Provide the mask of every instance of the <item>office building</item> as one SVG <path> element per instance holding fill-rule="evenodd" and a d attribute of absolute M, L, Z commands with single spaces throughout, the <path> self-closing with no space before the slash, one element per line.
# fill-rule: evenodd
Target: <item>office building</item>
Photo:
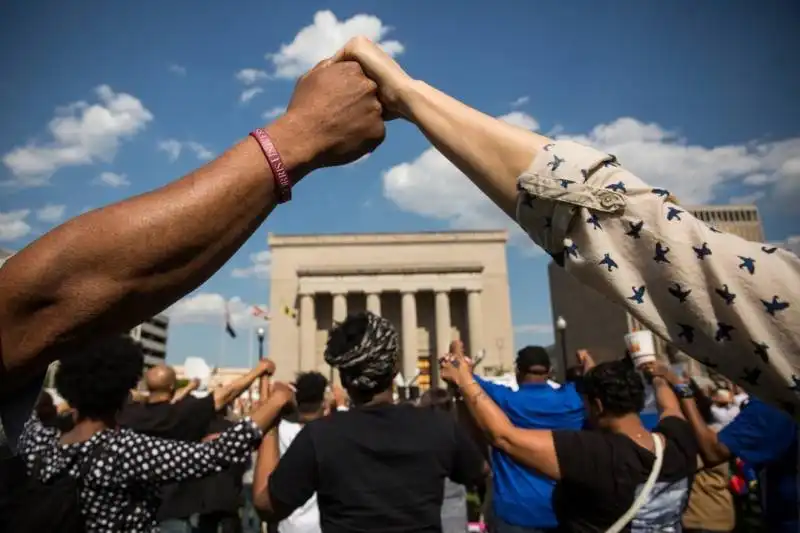
<path fill-rule="evenodd" d="M 169 320 L 166 315 L 160 314 L 153 317 L 132 329 L 130 334 L 133 339 L 140 344 L 145 358 L 145 369 L 150 367 L 165 363 L 166 355 L 168 332 Z"/>

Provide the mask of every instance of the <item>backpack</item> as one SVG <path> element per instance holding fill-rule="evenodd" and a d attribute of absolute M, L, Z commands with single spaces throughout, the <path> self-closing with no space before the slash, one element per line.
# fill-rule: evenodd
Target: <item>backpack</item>
<path fill-rule="evenodd" d="M 0 531 L 19 533 L 86 533 L 85 520 L 81 507 L 80 494 L 83 482 L 91 467 L 102 451 L 102 446 L 97 446 L 81 465 L 78 478 L 71 477 L 67 468 L 57 476 L 45 483 L 34 476 L 27 475 L 24 471 L 24 464 L 19 457 L 10 458 L 11 461 L 18 461 L 14 468 L 15 473 L 12 482 L 17 481 L 16 488 L 12 488 L 10 496 L 4 510 L 7 516 L 0 524 Z M 42 460 L 38 457 L 35 472 Z M 19 470 L 20 463 L 23 468 L 21 476 Z"/>

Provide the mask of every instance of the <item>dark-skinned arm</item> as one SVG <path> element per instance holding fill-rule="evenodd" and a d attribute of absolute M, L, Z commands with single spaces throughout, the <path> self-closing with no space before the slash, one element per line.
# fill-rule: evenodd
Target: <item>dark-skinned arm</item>
<path fill-rule="evenodd" d="M 276 204 L 275 189 L 270 167 L 257 141 L 248 137 L 213 161 L 182 178 L 156 190 L 79 216 L 52 230 L 8 260 L 0 273 L 0 395 L 12 393 L 46 369 L 47 365 L 89 339 L 104 334 L 121 333 L 162 310 L 204 282 L 226 262 L 265 220 Z M 293 182 L 297 182 L 313 168 L 350 162 L 377 146 L 383 140 L 384 128 L 374 83 L 364 77 L 358 64 L 327 65 L 313 70 L 298 82 L 287 113 L 267 128 Z"/>

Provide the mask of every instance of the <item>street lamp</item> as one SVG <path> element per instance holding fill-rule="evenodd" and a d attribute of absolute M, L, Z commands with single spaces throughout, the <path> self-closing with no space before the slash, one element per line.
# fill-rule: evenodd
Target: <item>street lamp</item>
<path fill-rule="evenodd" d="M 561 378 L 566 379 L 567 363 L 566 334 L 567 322 L 562 316 L 558 316 L 555 324 L 559 339 L 559 343 L 561 346 Z"/>
<path fill-rule="evenodd" d="M 264 358 L 264 350 L 263 348 L 265 336 L 265 330 L 262 326 L 257 329 L 258 349 L 258 355 L 260 360 Z"/>

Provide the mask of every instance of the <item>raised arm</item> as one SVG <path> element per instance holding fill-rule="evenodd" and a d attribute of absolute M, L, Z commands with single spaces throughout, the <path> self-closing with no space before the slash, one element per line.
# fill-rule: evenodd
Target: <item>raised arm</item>
<path fill-rule="evenodd" d="M 206 477 L 233 464 L 245 464 L 251 457 L 251 453 L 261 440 L 264 431 L 271 426 L 286 403 L 291 400 L 291 394 L 274 396 L 254 409 L 249 416 L 220 434 L 218 438 L 199 443 L 195 443 L 151 437 L 131 431 L 125 431 L 120 444 L 117 456 L 122 462 L 118 470 L 123 477 L 139 483 L 143 482 L 161 484 Z"/>
<path fill-rule="evenodd" d="M 458 387 L 462 393 L 466 406 L 476 423 L 484 432 L 490 444 L 508 454 L 517 461 L 530 467 L 553 479 L 560 479 L 561 475 L 552 432 L 548 430 L 521 429 L 514 426 L 505 414 L 475 380 L 464 356 L 459 354 L 451 354 L 442 360 L 441 369 L 441 376 Z"/>
<path fill-rule="evenodd" d="M 364 38 L 351 41 L 336 57 L 358 60 L 369 76 L 378 82 L 382 101 L 390 111 L 415 123 L 437 149 L 511 217 L 570 274 L 623 307 L 656 334 L 740 384 L 745 389 L 782 406 L 790 405 L 800 417 L 800 376 L 794 370 L 800 366 L 800 259 L 792 253 L 714 230 L 677 205 L 668 191 L 646 183 L 623 168 L 614 156 L 568 141 L 554 141 L 478 112 L 422 82 L 410 78 L 390 57 Z"/>
<path fill-rule="evenodd" d="M 180 179 L 154 191 L 87 213 L 59 226 L 12 257 L 0 270 L 0 395 L 12 392 L 28 378 L 87 338 L 98 334 L 121 332 L 159 312 L 196 287 L 218 270 L 260 225 L 276 205 L 277 192 L 270 167 L 258 142 L 249 136 L 215 160 Z M 287 170 L 290 181 L 296 183 L 315 168 L 348 163 L 374 148 L 383 140 L 384 128 L 373 82 L 364 77 L 357 63 L 334 64 L 326 61 L 299 80 L 286 114 L 266 128 Z"/>
<path fill-rule="evenodd" d="M 244 391 L 248 390 L 254 381 L 263 376 L 273 375 L 275 368 L 274 362 L 268 359 L 262 359 L 253 369 L 246 374 L 226 384 L 219 387 L 213 391 L 213 396 L 216 410 L 218 411 L 232 402 L 241 395 Z"/>

